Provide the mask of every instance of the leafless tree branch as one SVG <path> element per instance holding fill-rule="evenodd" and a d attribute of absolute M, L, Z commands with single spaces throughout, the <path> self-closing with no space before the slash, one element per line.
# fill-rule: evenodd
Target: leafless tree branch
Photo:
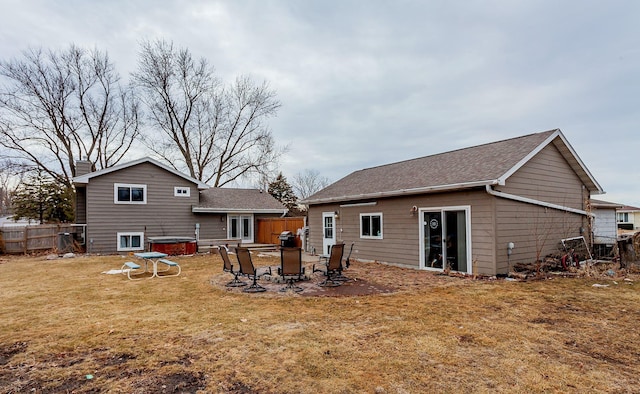
<path fill-rule="evenodd" d="M 29 164 L 41 169 L 57 181 L 69 186 L 75 173 L 75 162 L 79 159 L 90 160 L 97 169 L 109 167 L 118 163 L 128 151 L 140 133 L 140 110 L 133 93 L 120 85 L 120 79 L 107 54 L 96 50 L 89 51 L 72 45 L 64 51 L 45 51 L 41 49 L 31 49 L 24 52 L 21 58 L 0 62 L 0 75 L 4 83 L 0 88 L 0 145 L 14 152 Z"/>
<path fill-rule="evenodd" d="M 280 106 L 275 93 L 266 83 L 257 85 L 247 77 L 240 77 L 228 87 L 224 87 L 215 75 L 214 70 L 205 59 L 194 60 L 187 49 L 177 49 L 167 41 L 142 42 L 138 71 L 133 74 L 136 85 L 142 90 L 144 103 L 149 110 L 149 119 L 161 132 L 148 136 L 147 145 L 154 153 L 178 170 L 186 169 L 192 177 L 219 187 L 244 177 L 265 172 L 273 172 L 275 164 L 285 148 L 278 148 L 265 120 L 276 115 Z"/>

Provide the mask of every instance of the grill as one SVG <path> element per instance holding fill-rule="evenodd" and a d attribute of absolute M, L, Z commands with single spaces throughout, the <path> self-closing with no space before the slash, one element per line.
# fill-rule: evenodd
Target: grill
<path fill-rule="evenodd" d="M 280 245 L 282 247 L 295 247 L 295 238 L 294 234 L 290 231 L 284 231 L 279 234 Z"/>

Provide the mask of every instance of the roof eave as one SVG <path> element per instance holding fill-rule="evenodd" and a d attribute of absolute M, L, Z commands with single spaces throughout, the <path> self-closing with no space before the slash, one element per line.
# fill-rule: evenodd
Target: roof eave
<path fill-rule="evenodd" d="M 304 200 L 299 203 L 309 205 L 314 205 L 346 201 L 360 200 L 378 198 L 396 197 L 420 194 L 454 191 L 489 185 L 495 185 L 499 184 L 499 180 L 488 180 L 460 183 L 454 184 L 433 186 L 416 188 L 403 189 L 383 192 L 369 193 L 323 198 L 311 200 Z"/>
<path fill-rule="evenodd" d="M 233 208 L 211 207 L 192 207 L 192 213 L 247 213 L 270 214 L 285 214 L 289 211 L 286 209 L 261 209 L 239 208 Z"/>

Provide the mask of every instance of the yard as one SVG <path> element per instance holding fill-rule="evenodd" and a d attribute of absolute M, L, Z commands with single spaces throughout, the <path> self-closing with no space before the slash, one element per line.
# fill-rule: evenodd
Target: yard
<path fill-rule="evenodd" d="M 638 392 L 640 385 L 640 277 L 636 272 L 580 278 L 555 278 L 519 282 L 452 277 L 358 261 L 346 272 L 362 290 L 357 296 L 308 289 L 299 295 L 274 291 L 250 295 L 222 286 L 232 275 L 223 272 L 219 256 L 176 257 L 183 269 L 180 277 L 132 281 L 120 274 L 108 275 L 101 272 L 116 269 L 132 257 L 96 256 L 47 261 L 44 257 L 0 257 L 0 393 L 118 392 L 127 393 L 346 393 L 505 392 Z M 278 265 L 275 257 L 256 257 L 256 265 Z"/>

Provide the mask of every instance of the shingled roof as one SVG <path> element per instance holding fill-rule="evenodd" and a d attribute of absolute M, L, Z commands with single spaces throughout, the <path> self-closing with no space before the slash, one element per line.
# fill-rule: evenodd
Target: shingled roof
<path fill-rule="evenodd" d="M 487 185 L 504 184 L 507 178 L 521 167 L 548 144 L 554 144 L 590 191 L 602 193 L 602 189 L 589 172 L 558 128 L 547 131 L 424 157 L 365 169 L 354 172 L 306 199 L 303 204 L 316 204 L 341 201 L 454 190 Z"/>
<path fill-rule="evenodd" d="M 213 187 L 200 192 L 200 201 L 198 206 L 192 208 L 192 212 L 223 213 L 232 212 L 241 213 L 245 212 L 258 213 L 283 213 L 287 211 L 285 206 L 268 193 L 257 189 L 247 189 L 225 188 Z"/>

